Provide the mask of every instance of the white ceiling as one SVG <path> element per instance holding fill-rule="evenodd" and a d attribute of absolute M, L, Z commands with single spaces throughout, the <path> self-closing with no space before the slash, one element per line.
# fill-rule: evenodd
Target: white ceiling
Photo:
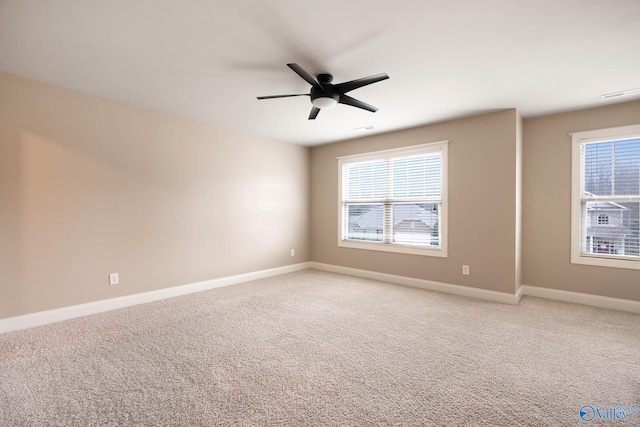
<path fill-rule="evenodd" d="M 640 87 L 640 0 L 453 0 L 449 1 L 415 0 L 179 0 L 0 0 L 0 70 L 53 84 L 287 142 L 310 146 L 364 135 L 352 129 L 373 124 L 373 134 L 504 108 L 518 108 L 524 117 L 601 105 L 601 94 Z M 330 71 L 336 83 L 385 72 L 391 79 L 349 92 L 351 96 L 381 108 L 376 114 L 343 105 L 321 112 L 315 121 L 307 120 L 311 105 L 308 97 L 257 101 L 255 96 L 309 92 L 309 85 L 284 64 L 295 61 L 313 75 Z"/>

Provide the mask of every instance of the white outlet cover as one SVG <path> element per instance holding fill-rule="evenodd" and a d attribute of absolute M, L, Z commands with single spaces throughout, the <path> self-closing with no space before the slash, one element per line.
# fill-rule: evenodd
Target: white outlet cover
<path fill-rule="evenodd" d="M 111 285 L 115 285 L 119 283 L 119 277 L 118 273 L 111 273 L 113 274 L 109 274 L 109 284 Z"/>

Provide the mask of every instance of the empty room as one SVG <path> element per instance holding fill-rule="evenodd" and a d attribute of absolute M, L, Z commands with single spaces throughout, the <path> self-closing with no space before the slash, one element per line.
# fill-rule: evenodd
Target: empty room
<path fill-rule="evenodd" d="M 0 426 L 521 426 L 640 425 L 640 3 L 636 0 L 453 1 L 141 0 L 0 0 Z"/>

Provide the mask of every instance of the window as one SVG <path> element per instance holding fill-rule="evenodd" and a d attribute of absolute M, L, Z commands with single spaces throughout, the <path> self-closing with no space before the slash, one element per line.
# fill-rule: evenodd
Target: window
<path fill-rule="evenodd" d="M 623 268 L 640 269 L 640 125 L 572 133 L 572 263 Z"/>
<path fill-rule="evenodd" d="M 446 257 L 447 253 L 447 183 L 446 179 L 447 151 L 447 141 L 344 157 L 338 159 L 339 166 L 340 222 L 338 245 L 344 247 Z"/>

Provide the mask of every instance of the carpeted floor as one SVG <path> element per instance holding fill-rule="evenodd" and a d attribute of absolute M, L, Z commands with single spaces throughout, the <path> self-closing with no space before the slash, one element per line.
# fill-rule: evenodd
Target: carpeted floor
<path fill-rule="evenodd" d="M 526 297 L 515 307 L 311 270 L 300 272 L 0 335 L 0 426 L 209 426 L 220 425 L 363 426 L 368 425 L 487 426 L 640 425 L 640 413 L 628 413 L 626 424 L 607 419 L 582 422 L 578 411 L 587 404 L 597 408 L 640 406 L 640 315 Z"/>

